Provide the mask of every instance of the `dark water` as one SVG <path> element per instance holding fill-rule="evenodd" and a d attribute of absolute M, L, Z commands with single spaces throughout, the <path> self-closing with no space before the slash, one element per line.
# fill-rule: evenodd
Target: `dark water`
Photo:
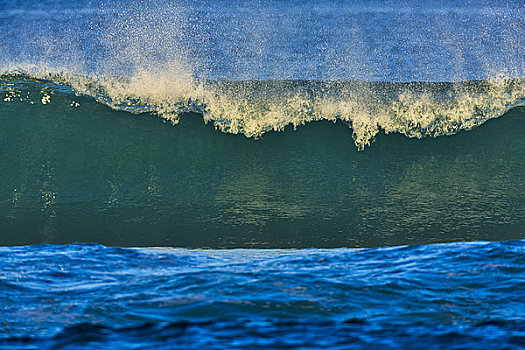
<path fill-rule="evenodd" d="M 288 127 L 281 133 L 266 133 L 260 141 L 224 134 L 202 122 L 202 114 L 188 113 L 182 116 L 179 125 L 173 126 L 150 114 L 134 115 L 113 110 L 87 97 L 77 96 L 58 86 L 39 83 L 16 83 L 20 97 L 0 104 L 0 138 L 2 142 L 0 192 L 2 198 L 0 224 L 4 230 L 0 242 L 5 245 L 49 243 L 97 242 L 109 245 L 235 248 L 367 247 L 454 241 L 522 239 L 525 225 L 525 142 L 525 109 L 518 107 L 472 130 L 435 138 L 411 139 L 399 134 L 379 135 L 374 143 L 363 151 L 358 151 L 352 141 L 352 132 L 344 122 L 318 121 L 298 128 Z M 48 104 L 40 103 L 44 87 L 52 97 Z"/>
<path fill-rule="evenodd" d="M 110 248 L 98 245 L 42 245 L 0 249 L 1 289 L 0 302 L 3 320 L 0 325 L 0 347 L 7 349 L 94 348 L 208 348 L 213 349 L 258 348 L 407 349 L 461 349 L 482 347 L 488 349 L 522 349 L 525 342 L 525 241 L 494 243 L 464 243 L 356 250 L 344 249 L 318 250 L 211 250 Z"/>
<path fill-rule="evenodd" d="M 376 349 L 523 349 L 525 345 L 525 179 L 525 8 L 522 1 L 335 1 L 84 1 L 0 1 L 0 349 L 98 349 L 135 348 L 270 349 L 285 348 Z"/>

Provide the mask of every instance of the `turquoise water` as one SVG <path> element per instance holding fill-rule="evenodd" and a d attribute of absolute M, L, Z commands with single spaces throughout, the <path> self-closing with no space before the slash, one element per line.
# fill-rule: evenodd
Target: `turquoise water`
<path fill-rule="evenodd" d="M 283 132 L 265 134 L 258 140 L 221 133 L 195 113 L 185 113 L 175 127 L 148 113 L 137 115 L 113 110 L 89 97 L 77 96 L 65 88 L 41 83 L 17 83 L 21 99 L 0 103 L 0 120 L 4 171 L 1 175 L 2 213 L 1 224 L 5 231 L 0 240 L 5 245 L 49 243 L 97 242 L 110 245 L 245 248 L 365 247 L 473 240 L 501 240 L 522 238 L 525 221 L 525 189 L 523 181 L 525 148 L 524 135 L 525 109 L 518 107 L 472 130 L 435 138 L 413 139 L 397 134 L 379 135 L 373 144 L 359 152 L 352 139 L 352 130 L 343 122 L 317 121 L 295 129 L 289 125 Z M 51 97 L 49 104 L 41 104 L 42 90 Z"/>

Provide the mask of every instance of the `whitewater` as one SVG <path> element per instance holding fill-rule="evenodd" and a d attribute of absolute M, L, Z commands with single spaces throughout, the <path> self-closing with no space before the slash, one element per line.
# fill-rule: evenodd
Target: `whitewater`
<path fill-rule="evenodd" d="M 12 82 L 35 79 L 64 85 L 117 109 L 138 113 L 152 112 L 176 124 L 183 112 L 197 112 L 223 132 L 238 133 L 257 138 L 268 131 L 279 131 L 288 125 L 298 126 L 316 120 L 344 121 L 351 127 L 355 144 L 360 150 L 370 144 L 379 132 L 404 134 L 410 137 L 438 136 L 471 129 L 489 119 L 498 117 L 513 107 L 524 104 L 524 57 L 521 31 L 523 7 L 518 4 L 482 5 L 474 9 L 462 3 L 428 7 L 403 5 L 387 7 L 358 2 L 348 5 L 335 2 L 279 2 L 247 2 L 240 6 L 225 1 L 217 12 L 214 2 L 192 3 L 161 2 L 154 5 L 118 3 L 112 5 L 82 1 L 48 13 L 45 5 L 27 4 L 18 9 L 3 10 L 4 31 L 10 39 L 3 42 L 2 89 L 6 99 L 18 89 Z M 23 15 L 33 25 L 20 32 L 16 28 L 16 21 Z M 388 29 L 372 25 L 375 20 L 389 23 Z M 308 23 L 308 28 L 297 24 Z"/>

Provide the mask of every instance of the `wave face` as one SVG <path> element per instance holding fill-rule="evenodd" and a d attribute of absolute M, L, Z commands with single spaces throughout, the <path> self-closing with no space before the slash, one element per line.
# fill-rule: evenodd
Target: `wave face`
<path fill-rule="evenodd" d="M 175 127 L 148 113 L 133 115 L 125 111 L 149 111 L 149 105 L 118 104 L 112 108 L 67 86 L 19 77 L 2 80 L 3 99 L 0 103 L 0 137 L 2 144 L 0 183 L 1 211 L 0 223 L 6 231 L 0 238 L 1 244 L 99 242 L 111 245 L 209 247 L 359 247 L 448 241 L 522 239 L 525 222 L 523 170 L 525 109 L 517 107 L 471 131 L 438 138 L 412 139 L 399 135 L 378 135 L 377 143 L 361 152 L 352 144 L 349 129 L 340 119 L 311 123 L 296 130 L 291 126 L 280 133 L 271 133 L 256 141 L 216 132 L 212 126 L 202 123 L 202 114 L 185 112 Z M 342 86 L 329 92 L 358 87 L 354 83 L 270 82 L 228 82 L 219 87 L 224 90 L 246 84 L 271 97 L 276 91 L 319 89 L 326 84 Z M 401 121 L 407 132 L 416 135 L 458 130 L 485 120 L 481 110 L 478 119 L 450 124 L 448 119 L 436 120 L 428 129 Z M 377 83 L 369 86 L 399 97 L 397 89 L 434 89 L 435 94 L 450 95 L 451 84 L 409 84 Z M 463 86 L 482 95 L 487 94 L 488 82 L 469 82 Z M 508 81 L 503 87 L 510 92 L 519 81 Z"/>
<path fill-rule="evenodd" d="M 188 247 L 357 247 L 466 240 L 522 239 L 524 223 L 523 152 L 523 108 L 525 100 L 525 10 L 522 1 L 485 1 L 475 5 L 460 1 L 343 2 L 318 0 L 312 1 L 175 1 L 10 1 L 0 0 L 0 64 L 1 202 L 0 223 L 8 232 L 0 237 L 0 244 L 95 242 L 113 245 L 172 245 Z M 240 134 L 259 141 L 224 134 Z"/>
<path fill-rule="evenodd" d="M 123 348 L 206 348 L 287 349 L 291 348 L 368 349 L 377 345 L 391 349 L 448 349 L 452 348 L 521 349 L 525 335 L 524 290 L 523 286 L 525 241 L 494 243 L 479 242 L 360 250 L 230 250 L 128 249 L 89 245 L 9 247 L 0 248 L 0 304 L 4 318 L 0 326 L 0 347 L 21 349 L 92 348 L 102 349 Z"/>

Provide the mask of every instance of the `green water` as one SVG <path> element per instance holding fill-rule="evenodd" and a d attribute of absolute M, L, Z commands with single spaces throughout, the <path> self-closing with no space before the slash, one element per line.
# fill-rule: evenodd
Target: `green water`
<path fill-rule="evenodd" d="M 150 114 L 134 115 L 113 110 L 88 98 L 57 94 L 51 104 L 21 102 L 0 104 L 0 245 L 49 243 L 92 242 L 124 246 L 239 247 L 358 247 L 472 240 L 506 240 L 523 238 L 525 223 L 525 108 L 517 108 L 472 130 L 437 138 L 411 139 L 399 134 L 379 135 L 371 146 L 362 151 L 357 150 L 351 137 L 352 133 L 345 123 L 324 121 L 265 134 L 261 140 L 248 139 L 241 135 L 224 134 L 203 123 L 201 114 L 186 114 L 175 127 Z M 79 107 L 70 106 L 72 100 L 80 103 Z"/>

